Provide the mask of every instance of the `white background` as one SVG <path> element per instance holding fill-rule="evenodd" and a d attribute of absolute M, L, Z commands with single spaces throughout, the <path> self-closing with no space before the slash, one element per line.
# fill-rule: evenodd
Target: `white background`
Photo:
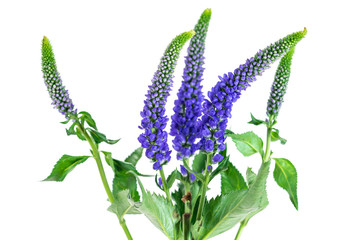
<path fill-rule="evenodd" d="M 270 175 L 268 183 L 269 206 L 250 221 L 241 239 L 302 239 L 360 239 L 359 230 L 359 133 L 359 14 L 354 1 L 235 1 L 98 1 L 0 1 L 0 103 L 1 111 L 0 224 L 0 239 L 54 239 L 126 239 L 114 215 L 106 211 L 108 204 L 94 161 L 90 159 L 75 169 L 62 183 L 42 182 L 62 154 L 87 155 L 89 146 L 75 137 L 67 137 L 63 125 L 59 124 L 64 118 L 52 107 L 42 79 L 40 50 L 42 37 L 46 35 L 52 43 L 61 76 L 77 108 L 91 113 L 97 122 L 99 129 L 111 138 L 122 137 L 121 141 L 115 146 L 102 145 L 102 150 L 112 151 L 116 158 L 123 159 L 140 144 L 135 140 L 141 132 L 138 128 L 145 93 L 164 49 L 173 37 L 182 32 L 192 29 L 203 10 L 210 7 L 213 13 L 207 39 L 204 90 L 208 91 L 217 81 L 217 76 L 233 70 L 262 48 L 290 33 L 307 28 L 309 33 L 298 45 L 294 56 L 292 73 L 286 97 L 278 119 L 280 132 L 288 141 L 287 145 L 273 144 L 274 156 L 289 158 L 298 169 L 299 212 L 294 209 L 285 191 L 279 188 Z M 248 89 L 234 107 L 230 128 L 238 133 L 253 130 L 262 137 L 265 133 L 264 127 L 253 127 L 247 124 L 251 112 L 259 118 L 264 118 L 266 103 L 276 67 L 274 65 Z M 144 216 L 127 216 L 126 220 L 134 239 L 166 239 Z M 173 102 L 181 80 L 185 49 L 179 59 L 173 91 L 168 103 L 168 115 L 172 114 Z M 259 167 L 259 158 L 246 159 L 233 150 L 231 160 L 244 173 L 247 166 Z M 152 174 L 151 164 L 144 157 L 139 164 L 141 172 Z M 213 239 L 234 239 L 237 227 Z M 152 179 L 142 179 L 147 188 L 159 192 Z M 165 169 L 166 174 L 178 166 L 179 162 L 173 160 Z M 219 192 L 218 182 L 209 193 L 213 197 Z M 111 171 L 107 170 L 107 176 L 111 179 Z"/>

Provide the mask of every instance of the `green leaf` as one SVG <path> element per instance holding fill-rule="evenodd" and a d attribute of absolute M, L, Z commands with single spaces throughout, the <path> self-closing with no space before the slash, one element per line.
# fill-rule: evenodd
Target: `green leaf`
<path fill-rule="evenodd" d="M 217 175 L 222 172 L 227 170 L 228 166 L 229 158 L 229 156 L 226 156 L 218 165 L 218 167 L 212 172 L 211 173 L 210 177 L 210 181 Z"/>
<path fill-rule="evenodd" d="M 178 183 L 178 188 L 173 192 L 171 193 L 172 199 L 173 199 L 175 203 L 175 207 L 180 217 L 184 214 L 185 210 L 185 205 L 183 201 L 181 200 L 183 196 L 185 191 L 184 184 L 181 182 Z"/>
<path fill-rule="evenodd" d="M 102 142 L 105 142 L 109 144 L 116 144 L 120 139 L 115 140 L 107 139 L 106 135 L 102 133 L 101 133 L 96 130 L 89 128 L 86 129 L 90 132 L 90 133 L 96 143 L 98 144 Z"/>
<path fill-rule="evenodd" d="M 126 213 L 127 214 L 140 214 L 140 213 L 132 204 L 130 199 L 129 198 L 129 190 L 122 190 L 124 191 L 120 191 L 115 194 L 114 193 L 115 200 L 110 206 L 108 209 L 108 211 L 112 212 L 119 216 L 122 220 Z"/>
<path fill-rule="evenodd" d="M 68 122 L 72 119 L 70 118 L 69 118 L 65 121 L 59 123 L 64 124 L 70 123 Z"/>
<path fill-rule="evenodd" d="M 263 153 L 263 142 L 261 138 L 251 131 L 241 134 L 228 134 L 229 137 L 231 137 L 237 148 L 245 157 L 253 155 L 255 153 L 260 153 L 262 157 Z"/>
<path fill-rule="evenodd" d="M 113 180 L 113 192 L 115 199 L 117 194 L 122 191 L 128 189 L 134 202 L 139 202 L 140 200 L 140 196 L 137 190 L 137 180 L 136 178 L 132 173 L 123 171 L 121 172 L 117 172 Z"/>
<path fill-rule="evenodd" d="M 116 173 L 116 170 L 114 165 L 114 161 L 112 157 L 112 153 L 111 152 L 101 151 L 104 155 L 105 156 L 105 160 L 109 166 L 113 169 L 114 173 Z"/>
<path fill-rule="evenodd" d="M 42 181 L 63 181 L 67 175 L 69 173 L 79 164 L 84 162 L 91 156 L 72 156 L 64 154 L 58 161 L 54 167 L 50 175 L 45 179 Z"/>
<path fill-rule="evenodd" d="M 166 181 L 168 189 L 172 189 L 171 188 L 176 179 L 179 179 L 179 181 L 182 177 L 181 173 L 176 169 L 168 176 Z"/>
<path fill-rule="evenodd" d="M 289 195 L 291 201 L 296 209 L 298 210 L 297 186 L 297 174 L 296 169 L 292 163 L 287 159 L 283 158 L 274 158 L 276 164 L 275 167 L 273 174 L 274 178 L 278 185 L 287 191 Z"/>
<path fill-rule="evenodd" d="M 78 127 L 76 129 L 76 134 L 79 139 L 83 141 L 86 141 L 86 139 L 83 135 Z"/>
<path fill-rule="evenodd" d="M 247 122 L 250 124 L 256 125 L 257 127 L 257 125 L 266 124 L 266 122 L 262 120 L 256 119 L 252 114 L 251 112 L 251 121 Z"/>
<path fill-rule="evenodd" d="M 243 190 L 248 188 L 245 181 L 243 177 L 236 167 L 229 161 L 228 166 L 226 171 L 221 172 L 221 194 L 227 194 L 235 190 Z"/>
<path fill-rule="evenodd" d="M 251 187 L 255 181 L 256 177 L 256 175 L 252 170 L 251 168 L 248 168 L 246 173 L 246 177 L 247 181 L 249 187 Z"/>
<path fill-rule="evenodd" d="M 66 129 L 66 132 L 68 136 L 72 135 L 76 135 L 75 126 L 76 126 L 76 122 L 75 122 L 68 128 L 70 129 Z"/>
<path fill-rule="evenodd" d="M 271 137 L 271 141 L 274 141 L 272 142 L 279 140 L 280 140 L 280 143 L 284 145 L 285 143 L 286 145 L 287 140 L 283 138 L 281 138 L 279 134 L 279 130 L 274 128 L 272 128 Z"/>
<path fill-rule="evenodd" d="M 150 192 L 143 190 L 142 196 L 143 200 L 138 210 L 146 216 L 153 224 L 156 227 L 160 230 L 166 235 L 168 239 L 173 240 L 179 239 L 177 237 L 176 223 L 181 219 L 179 219 L 174 206 L 167 201 L 164 197 L 155 194 L 151 194 Z"/>
<path fill-rule="evenodd" d="M 79 118 L 85 120 L 89 126 L 96 130 L 97 130 L 97 128 L 96 124 L 94 120 L 90 114 L 91 113 L 85 112 L 87 111 L 83 111 L 79 113 L 79 115 L 83 115 Z"/>
<path fill-rule="evenodd" d="M 139 161 L 142 156 L 143 152 L 143 148 L 141 147 L 138 148 L 131 153 L 125 160 L 125 162 L 131 163 L 132 165 L 136 166 L 137 162 Z"/>
<path fill-rule="evenodd" d="M 218 196 L 214 199 L 211 199 L 209 203 L 205 205 L 204 212 L 205 213 L 202 226 L 198 235 L 197 239 L 201 240 L 213 237 L 228 230 L 240 222 L 251 217 L 266 207 L 268 203 L 266 195 L 266 181 L 269 171 L 270 162 L 266 162 L 260 167 L 259 172 L 254 183 L 249 189 L 243 190 L 236 190 L 228 194 Z"/>
<path fill-rule="evenodd" d="M 207 159 L 207 155 L 205 153 L 201 152 L 194 157 L 194 158 L 193 162 L 192 167 L 193 170 L 198 173 L 202 173 L 202 172 L 205 168 L 206 163 Z"/>

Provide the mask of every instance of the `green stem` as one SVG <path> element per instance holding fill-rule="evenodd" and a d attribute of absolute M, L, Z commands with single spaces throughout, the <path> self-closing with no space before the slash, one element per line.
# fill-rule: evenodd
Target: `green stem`
<path fill-rule="evenodd" d="M 100 175 L 102 182 L 110 203 L 113 203 L 115 200 L 111 190 L 108 183 L 103 166 L 100 155 L 98 150 L 98 146 L 87 132 L 85 128 L 77 121 L 76 124 L 79 129 L 83 135 L 90 145 L 92 150 L 92 154 L 96 162 Z M 122 217 L 118 216 L 119 222 L 123 229 L 126 235 L 128 240 L 133 240 L 133 239 L 126 225 L 125 221 Z"/>
<path fill-rule="evenodd" d="M 245 222 L 245 220 L 241 222 L 240 225 L 240 226 L 236 235 L 235 240 L 238 240 L 240 237 L 244 228 L 247 224 L 247 222 Z"/>
<path fill-rule="evenodd" d="M 166 194 L 167 199 L 170 204 L 172 205 L 172 202 L 169 190 L 167 186 L 167 180 L 164 173 L 163 168 L 163 166 L 160 170 L 160 174 L 163 184 L 163 188 Z"/>
<path fill-rule="evenodd" d="M 273 122 L 273 118 L 271 115 L 269 118 L 269 124 L 267 126 L 267 133 L 266 148 L 265 153 L 263 157 L 263 161 L 264 163 L 270 160 L 270 147 L 271 139 L 272 127 L 274 123 Z"/>
<path fill-rule="evenodd" d="M 201 196 L 198 210 L 197 215 L 197 220 L 200 220 L 202 216 L 202 213 L 204 206 L 206 196 L 207 186 L 209 182 L 210 178 L 210 173 L 207 168 L 211 161 L 211 155 L 213 154 L 209 153 L 211 154 L 207 154 L 207 162 L 205 168 L 205 181 L 203 182 Z"/>
<path fill-rule="evenodd" d="M 121 220 L 119 219 L 120 224 L 122 227 L 126 235 L 128 240 L 133 240 L 133 239 L 129 231 L 129 229 L 128 229 L 124 219 Z"/>
<path fill-rule="evenodd" d="M 92 153 L 97 165 L 100 175 L 102 182 L 110 202 L 111 203 L 115 202 L 114 201 L 114 198 L 108 183 L 107 180 L 102 163 L 101 158 L 99 153 L 98 148 L 96 144 L 84 128 L 80 123 L 76 123 L 79 128 L 81 132 L 90 145 L 92 150 Z"/>

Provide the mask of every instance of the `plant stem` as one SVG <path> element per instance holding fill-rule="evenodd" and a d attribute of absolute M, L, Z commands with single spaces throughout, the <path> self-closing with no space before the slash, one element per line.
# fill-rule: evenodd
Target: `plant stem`
<path fill-rule="evenodd" d="M 200 220 L 202 216 L 202 213 L 204 206 L 206 196 L 207 186 L 209 182 L 210 177 L 210 173 L 207 168 L 207 167 L 210 163 L 211 159 L 211 153 L 207 154 L 207 162 L 205 166 L 205 181 L 203 182 L 201 196 L 198 210 L 197 215 L 197 220 Z"/>
<path fill-rule="evenodd" d="M 270 160 L 270 149 L 271 137 L 273 122 L 273 118 L 271 115 L 269 119 L 269 124 L 267 126 L 267 133 L 266 148 L 265 153 L 263 157 L 263 161 L 264 163 Z"/>
<path fill-rule="evenodd" d="M 167 199 L 169 203 L 171 203 L 172 206 L 172 202 L 169 190 L 167 186 L 167 180 L 164 173 L 163 168 L 163 166 L 160 170 L 160 174 L 163 184 L 163 188 L 166 194 Z"/>
<path fill-rule="evenodd" d="M 244 228 L 247 224 L 247 223 L 245 220 L 241 222 L 240 225 L 240 226 L 236 235 L 235 240 L 238 240 L 240 237 Z"/>
<path fill-rule="evenodd" d="M 120 224 L 122 227 L 126 235 L 128 240 L 133 240 L 133 239 L 128 229 L 124 219 L 121 220 L 119 219 Z"/>
<path fill-rule="evenodd" d="M 76 124 L 79 129 L 83 135 L 90 145 L 92 150 L 92 154 L 96 162 L 100 175 L 103 185 L 109 200 L 112 204 L 115 200 L 111 190 L 108 183 L 103 166 L 100 155 L 99 153 L 97 144 L 94 141 L 89 135 L 84 127 L 77 121 Z M 126 235 L 128 240 L 133 240 L 133 239 L 127 227 L 124 219 L 117 215 L 117 216 L 122 227 Z"/>

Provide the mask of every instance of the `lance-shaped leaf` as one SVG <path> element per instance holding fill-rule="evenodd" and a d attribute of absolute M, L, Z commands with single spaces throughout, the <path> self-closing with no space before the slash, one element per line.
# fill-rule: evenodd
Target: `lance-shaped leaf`
<path fill-rule="evenodd" d="M 91 156 L 72 156 L 64 154 L 58 161 L 54 167 L 50 175 L 45 179 L 42 181 L 63 181 L 67 175 L 69 173 L 79 164 L 84 162 Z"/>
<path fill-rule="evenodd" d="M 288 159 L 282 158 L 274 158 L 276 165 L 273 173 L 275 181 L 277 182 L 277 184 L 288 192 L 290 199 L 296 209 L 298 210 L 297 186 L 297 172 L 294 166 Z"/>
<path fill-rule="evenodd" d="M 140 147 L 138 148 L 131 153 L 124 161 L 128 163 L 130 163 L 135 166 L 136 166 L 137 163 L 140 159 L 142 157 L 143 149 L 144 148 Z"/>
<path fill-rule="evenodd" d="M 247 190 L 237 190 L 225 195 L 221 195 L 215 198 L 210 200 L 209 204 L 206 205 L 204 211 L 205 214 L 202 226 L 198 235 L 197 239 L 201 240 L 213 237 L 228 230 L 241 221 L 252 216 L 266 207 L 268 203 L 265 193 L 266 189 L 266 181 L 269 171 L 270 162 L 265 162 L 260 168 L 255 181 L 251 187 Z"/>
<path fill-rule="evenodd" d="M 227 166 L 227 170 L 222 172 L 221 173 L 221 194 L 227 194 L 235 190 L 243 190 L 248 188 L 246 183 L 243 177 L 236 167 L 229 161 Z"/>
<path fill-rule="evenodd" d="M 251 121 L 247 122 L 250 124 L 256 125 L 257 127 L 257 125 L 266 124 L 266 122 L 262 120 L 260 120 L 254 117 L 252 113 L 251 114 Z"/>
<path fill-rule="evenodd" d="M 284 144 L 282 145 L 286 144 L 287 140 L 281 137 L 280 138 L 279 131 L 280 130 L 273 128 L 272 127 L 271 137 L 271 141 L 277 141 L 279 140 L 281 144 Z"/>
<path fill-rule="evenodd" d="M 227 136 L 231 137 L 237 148 L 245 157 L 250 156 L 256 153 L 260 153 L 262 157 L 263 153 L 263 142 L 261 138 L 251 131 L 241 134 L 227 134 Z"/>
<path fill-rule="evenodd" d="M 95 121 L 92 117 L 91 114 L 85 111 L 81 111 L 83 112 L 79 112 L 79 115 L 81 115 L 80 120 L 81 122 L 85 122 L 84 121 L 91 127 L 96 130 L 97 130 L 97 127 Z"/>
<path fill-rule="evenodd" d="M 107 139 L 106 135 L 94 129 L 88 128 L 87 129 L 96 143 L 98 144 L 102 142 L 105 142 L 112 145 L 112 144 L 116 144 L 120 139 L 113 140 L 109 139 Z"/>

